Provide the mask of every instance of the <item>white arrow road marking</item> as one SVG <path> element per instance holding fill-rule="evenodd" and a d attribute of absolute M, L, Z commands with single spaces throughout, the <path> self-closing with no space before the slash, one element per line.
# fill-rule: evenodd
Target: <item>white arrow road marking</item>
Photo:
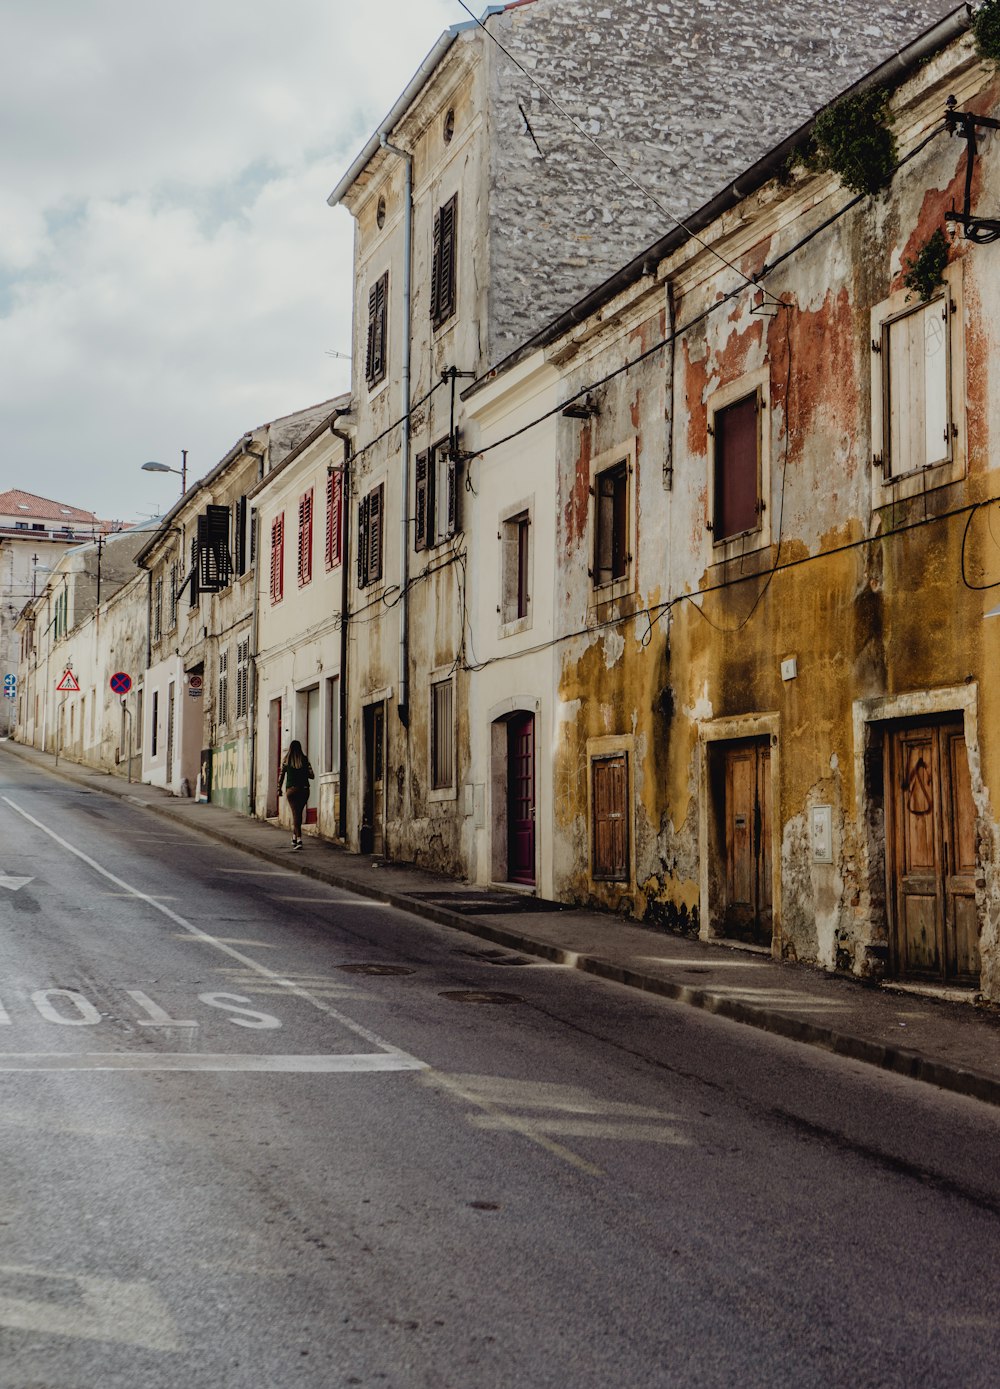
<path fill-rule="evenodd" d="M 4 873 L 0 873 L 0 886 L 9 890 L 16 891 L 34 880 L 32 877 L 21 877 L 8 875 Z"/>

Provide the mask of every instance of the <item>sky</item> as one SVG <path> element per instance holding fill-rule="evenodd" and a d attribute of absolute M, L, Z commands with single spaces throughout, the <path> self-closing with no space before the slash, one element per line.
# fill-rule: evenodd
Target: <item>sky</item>
<path fill-rule="evenodd" d="M 247 429 L 347 390 L 350 362 L 329 354 L 350 352 L 352 221 L 345 208 L 329 209 L 326 198 L 446 26 L 468 18 L 456 0 L 201 0 L 0 0 L 4 40 L 0 50 L 0 418 L 3 442 L 0 490 L 17 487 L 112 518 L 137 521 L 166 510 L 180 494 L 180 478 L 141 472 L 148 459 L 179 469 L 186 447 L 190 479 L 207 473 Z"/>

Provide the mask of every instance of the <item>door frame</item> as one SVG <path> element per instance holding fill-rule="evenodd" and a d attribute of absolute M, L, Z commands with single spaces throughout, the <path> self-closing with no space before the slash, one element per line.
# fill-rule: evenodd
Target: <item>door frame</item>
<path fill-rule="evenodd" d="M 539 774 L 539 760 L 538 751 L 542 734 L 541 701 L 532 696 L 513 696 L 495 705 L 487 711 L 489 746 L 488 842 L 487 846 L 489 883 L 527 894 L 539 895 L 542 891 L 543 842 L 542 799 L 543 784 Z M 508 812 L 508 723 L 520 714 L 534 718 L 534 796 L 535 818 L 534 853 L 534 883 L 530 885 L 510 881 L 509 877 Z"/>
<path fill-rule="evenodd" d="M 363 704 L 361 713 L 362 755 L 361 813 L 359 820 L 359 848 L 361 853 L 386 856 L 386 786 L 388 722 L 388 700 L 376 699 Z M 374 804 L 374 764 L 377 759 L 377 750 L 373 735 L 378 721 L 377 711 L 381 711 L 381 730 L 382 800 L 379 824 L 375 825 Z"/>
<path fill-rule="evenodd" d="M 978 681 L 965 684 L 853 702 L 854 774 L 857 822 L 866 831 L 861 836 L 861 866 L 864 886 L 872 902 L 871 940 L 867 949 L 883 972 L 888 964 L 888 946 L 892 924 L 889 918 L 887 859 L 885 841 L 884 788 L 879 787 L 879 799 L 874 795 L 869 764 L 874 749 L 880 769 L 883 763 L 882 743 L 890 725 L 921 719 L 932 722 L 944 716 L 962 722 L 969 764 L 971 790 L 978 828 L 987 802 L 982 780 L 979 727 Z M 979 875 L 985 886 L 976 886 L 977 913 L 995 889 L 996 868 L 988 862 L 982 864 Z M 983 976 L 996 967 L 989 942 L 980 936 L 980 963 Z"/>
<path fill-rule="evenodd" d="M 720 861 L 714 828 L 717 809 L 712 774 L 713 744 L 768 738 L 770 743 L 771 810 L 770 841 L 772 873 L 772 936 L 770 954 L 779 960 L 782 956 L 781 871 L 781 807 L 777 789 L 781 786 L 780 765 L 780 714 L 774 712 L 743 715 L 700 722 L 698 726 L 699 840 L 700 938 L 707 941 L 724 938 L 716 924 L 721 918 L 726 895 L 726 867 L 724 853 Z"/>

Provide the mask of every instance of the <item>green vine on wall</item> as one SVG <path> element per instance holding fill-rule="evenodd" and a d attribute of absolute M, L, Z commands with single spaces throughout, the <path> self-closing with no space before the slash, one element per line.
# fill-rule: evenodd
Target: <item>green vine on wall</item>
<path fill-rule="evenodd" d="M 904 285 L 912 292 L 918 294 L 922 302 L 927 302 L 932 296 L 934 292 L 943 282 L 943 273 L 948 262 L 949 244 L 944 232 L 939 228 L 927 240 L 914 258 L 908 259 L 905 263 Z"/>
<path fill-rule="evenodd" d="M 978 53 L 983 57 L 1000 63 L 1000 0 L 985 0 L 977 9 L 972 19 L 972 29 Z"/>
<path fill-rule="evenodd" d="M 790 163 L 801 163 L 811 170 L 829 171 L 837 174 L 844 186 L 859 194 L 874 194 L 889 185 L 897 164 L 897 150 L 887 88 L 877 87 L 843 99 L 817 115 L 807 146 L 793 154 Z"/>

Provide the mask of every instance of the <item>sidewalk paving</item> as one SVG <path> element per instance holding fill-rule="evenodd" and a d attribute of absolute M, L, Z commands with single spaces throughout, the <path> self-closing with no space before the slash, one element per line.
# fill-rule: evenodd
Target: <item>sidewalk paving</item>
<path fill-rule="evenodd" d="M 88 789 L 126 799 L 148 811 L 309 878 L 380 901 L 510 950 L 565 965 L 995 1105 L 1000 1106 L 1000 1010 L 885 986 L 874 986 L 807 966 L 779 963 L 765 954 L 669 934 L 624 921 L 611 914 L 546 903 L 529 896 L 473 887 L 406 864 L 389 863 L 351 853 L 327 841 L 307 837 L 302 853 L 291 853 L 286 830 L 217 806 L 174 797 L 165 791 L 62 760 L 56 769 L 52 755 L 2 739 L 0 750 Z"/>

